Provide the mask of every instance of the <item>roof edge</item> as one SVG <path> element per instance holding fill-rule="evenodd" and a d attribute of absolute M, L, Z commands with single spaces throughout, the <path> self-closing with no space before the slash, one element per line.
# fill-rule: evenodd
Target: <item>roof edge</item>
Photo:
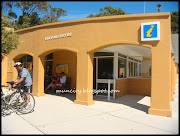
<path fill-rule="evenodd" d="M 109 20 L 112 19 L 118 19 L 133 18 L 153 17 L 162 16 L 170 16 L 170 12 L 165 12 L 161 13 L 154 13 L 138 14 L 131 14 L 119 15 L 98 17 L 90 18 L 80 19 L 67 21 L 57 22 L 45 24 L 35 26 L 22 29 L 14 31 L 17 33 L 30 30 L 35 29 L 41 28 L 44 27 L 52 26 L 56 25 L 60 25 L 74 23 L 86 22 L 93 21 Z"/>

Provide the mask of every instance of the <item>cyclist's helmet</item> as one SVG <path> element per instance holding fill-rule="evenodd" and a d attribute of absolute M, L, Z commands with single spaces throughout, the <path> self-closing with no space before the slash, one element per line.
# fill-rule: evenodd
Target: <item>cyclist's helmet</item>
<path fill-rule="evenodd" d="M 21 62 L 16 62 L 14 65 L 14 67 L 22 65 Z"/>

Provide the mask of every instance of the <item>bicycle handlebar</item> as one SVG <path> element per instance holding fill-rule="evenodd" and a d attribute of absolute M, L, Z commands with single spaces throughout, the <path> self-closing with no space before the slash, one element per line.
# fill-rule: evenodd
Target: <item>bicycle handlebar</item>
<path fill-rule="evenodd" d="M 7 83 L 11 85 L 11 86 L 9 86 L 1 85 L 1 87 L 9 87 L 19 89 L 23 89 L 21 88 L 25 85 L 21 84 L 18 84 L 14 87 L 12 87 L 12 86 L 14 83 L 14 81 L 9 81 L 11 82 L 5 82 Z"/>

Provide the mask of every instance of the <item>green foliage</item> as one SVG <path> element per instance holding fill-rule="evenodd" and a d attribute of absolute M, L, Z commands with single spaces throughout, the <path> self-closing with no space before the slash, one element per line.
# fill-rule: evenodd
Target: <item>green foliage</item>
<path fill-rule="evenodd" d="M 101 8 L 100 11 L 102 11 L 98 14 L 94 15 L 95 14 L 90 14 L 90 15 L 86 17 L 88 18 L 96 17 L 107 16 L 118 15 L 122 15 L 126 14 L 125 11 L 124 12 L 121 8 L 117 8 L 117 9 L 110 6 L 106 6 L 106 7 L 103 8 L 105 9 Z"/>
<path fill-rule="evenodd" d="M 177 12 L 172 12 L 171 17 L 171 33 L 174 34 L 178 34 L 179 32 L 179 12 L 175 11 Z"/>
<path fill-rule="evenodd" d="M 15 30 L 21 29 L 25 28 L 42 24 L 50 23 L 55 22 L 57 22 L 59 17 L 64 16 L 66 16 L 66 11 L 60 8 L 55 8 L 51 7 L 51 5 L 44 1 L 29 1 L 13 2 L 9 2 L 9 1 L 5 3 L 5 8 L 8 12 L 8 16 L 11 18 L 11 22 L 9 24 L 10 27 L 14 27 Z M 12 8 L 13 6 L 18 8 L 21 9 L 22 13 L 19 17 L 18 19 L 16 13 L 12 11 Z M 40 13 L 45 15 L 41 19 L 39 16 Z"/>
<path fill-rule="evenodd" d="M 18 44 L 20 43 L 18 39 L 18 35 L 14 33 L 14 30 L 13 29 L 7 30 L 7 28 L 6 28 L 8 25 L 10 21 L 11 20 L 2 13 L 1 16 L 1 61 L 3 60 L 4 56 L 8 55 L 12 50 L 16 49 Z"/>
<path fill-rule="evenodd" d="M 58 20 L 59 17 L 60 19 L 60 16 L 66 16 L 67 15 L 65 10 L 64 10 L 60 8 L 54 8 L 50 6 L 52 5 L 48 4 L 49 11 L 48 11 L 46 15 L 45 14 L 43 18 L 41 18 L 41 23 L 44 24 L 48 23 L 57 22 Z"/>

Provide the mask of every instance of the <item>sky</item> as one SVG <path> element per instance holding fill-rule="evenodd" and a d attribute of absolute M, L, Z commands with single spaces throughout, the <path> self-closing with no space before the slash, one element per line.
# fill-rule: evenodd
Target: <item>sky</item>
<path fill-rule="evenodd" d="M 92 14 L 96 14 L 100 13 L 100 8 L 104 8 L 106 6 L 111 6 L 115 8 L 120 8 L 127 13 L 134 14 L 154 13 L 158 13 L 157 4 L 161 4 L 161 8 L 160 12 L 168 12 L 172 13 L 174 11 L 179 11 L 179 2 L 177 1 L 83 1 L 85 2 L 79 1 L 67 1 L 69 2 L 61 1 L 57 1 L 51 2 L 53 1 L 46 1 L 51 4 L 52 7 L 61 8 L 64 10 L 66 10 L 67 16 L 61 17 L 60 17 L 59 21 L 64 21 L 80 19 L 86 18 L 88 15 Z M 16 10 L 19 15 L 21 14 L 20 10 L 16 9 Z M 42 16 L 41 14 L 40 17 Z"/>

